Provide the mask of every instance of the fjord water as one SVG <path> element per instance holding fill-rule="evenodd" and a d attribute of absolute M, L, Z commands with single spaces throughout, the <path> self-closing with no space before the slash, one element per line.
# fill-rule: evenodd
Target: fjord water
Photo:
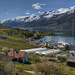
<path fill-rule="evenodd" d="M 44 41 L 48 41 L 46 42 L 51 41 L 57 41 L 66 43 L 70 43 L 74 45 L 75 45 L 75 30 L 74 29 L 70 30 L 61 30 L 60 31 L 58 30 L 56 31 L 48 29 L 41 28 L 43 29 L 39 28 L 20 28 L 23 29 L 27 29 L 31 31 L 37 31 L 50 32 L 54 32 L 55 34 L 55 36 L 45 36 L 39 40 Z"/>
<path fill-rule="evenodd" d="M 67 30 L 63 31 L 55 31 L 55 34 L 57 35 L 53 36 L 46 36 L 40 39 L 42 41 L 57 41 L 66 43 L 70 43 L 74 45 L 75 45 L 75 30 Z"/>

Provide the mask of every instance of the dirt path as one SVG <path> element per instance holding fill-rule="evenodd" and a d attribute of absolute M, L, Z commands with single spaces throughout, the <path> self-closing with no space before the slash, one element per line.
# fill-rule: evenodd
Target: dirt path
<path fill-rule="evenodd" d="M 31 74 L 35 74 L 35 72 L 34 71 L 22 70 Z M 18 70 L 20 69 L 15 69 Z"/>
<path fill-rule="evenodd" d="M 34 71 L 30 71 L 24 70 L 24 71 L 32 74 L 36 73 Z"/>

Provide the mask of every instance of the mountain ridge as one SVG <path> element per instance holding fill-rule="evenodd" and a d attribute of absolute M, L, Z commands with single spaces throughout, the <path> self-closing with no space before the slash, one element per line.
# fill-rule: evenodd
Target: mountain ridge
<path fill-rule="evenodd" d="M 67 17 L 70 17 L 72 14 L 75 14 L 75 6 L 69 7 L 69 8 L 61 8 L 54 11 L 48 11 L 39 16 L 38 16 L 37 15 L 33 14 L 29 16 L 20 16 L 20 17 L 13 18 L 9 20 L 3 20 L 3 21 L 1 21 L 0 23 L 6 26 L 11 26 L 11 27 L 41 27 L 42 28 L 42 27 L 49 27 L 49 28 L 52 28 L 55 29 L 54 27 L 52 27 L 54 25 L 55 27 L 59 25 L 59 21 L 60 21 L 60 25 L 61 27 L 64 26 L 65 22 L 64 19 L 66 20 Z M 63 20 L 63 24 L 62 24 L 62 20 Z M 71 24 L 70 22 L 69 24 Z M 66 25 L 67 25 L 67 22 Z M 65 18 L 63 19 L 63 18 Z M 61 26 L 61 25 L 63 25 Z M 75 16 L 75 15 L 74 15 Z M 66 17 L 65 17 L 66 16 Z M 72 18 L 71 18 L 72 19 Z"/>

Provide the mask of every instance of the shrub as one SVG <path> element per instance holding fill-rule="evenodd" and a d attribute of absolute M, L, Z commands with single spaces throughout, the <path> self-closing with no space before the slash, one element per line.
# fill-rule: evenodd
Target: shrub
<path fill-rule="evenodd" d="M 40 56 L 39 58 L 37 55 L 33 54 L 31 57 L 29 54 L 28 59 L 28 61 L 31 63 L 36 63 L 41 62 Z"/>
<path fill-rule="evenodd" d="M 10 50 L 11 49 L 7 47 L 3 47 L 2 50 L 7 56 L 8 54 L 8 53 Z"/>
<path fill-rule="evenodd" d="M 15 30 L 21 30 L 19 28 L 15 28 Z"/>
<path fill-rule="evenodd" d="M 48 53 L 48 57 L 55 57 L 54 53 L 50 53 L 49 55 Z"/>
<path fill-rule="evenodd" d="M 47 60 L 55 62 L 58 61 L 54 58 L 50 58 Z"/>
<path fill-rule="evenodd" d="M 57 56 L 58 60 L 60 60 L 62 62 L 66 61 L 66 57 L 58 56 L 58 58 Z"/>
<path fill-rule="evenodd" d="M 41 34 L 37 34 L 34 38 L 34 39 L 38 39 L 42 38 L 42 35 Z"/>
<path fill-rule="evenodd" d="M 25 32 L 25 34 L 23 31 L 22 35 L 26 36 L 26 38 L 34 36 L 35 35 L 31 32 L 27 32 L 29 31 Z"/>
<path fill-rule="evenodd" d="M 45 63 L 41 63 L 36 65 L 36 69 L 34 70 L 36 70 L 36 74 L 38 75 L 62 75 L 61 70 L 60 72 L 61 69 L 51 62 L 43 62 Z M 39 73 L 40 73 L 41 74 L 39 74 Z"/>
<path fill-rule="evenodd" d="M 70 47 L 67 43 L 65 46 L 65 50 L 70 50 Z"/>
<path fill-rule="evenodd" d="M 3 66 L 0 62 L 0 74 L 4 72 L 4 64 Z"/>
<path fill-rule="evenodd" d="M 12 70 L 8 71 L 10 70 L 6 69 L 10 67 L 6 67 L 6 65 L 2 63 L 0 63 L 0 75 L 12 75 Z"/>

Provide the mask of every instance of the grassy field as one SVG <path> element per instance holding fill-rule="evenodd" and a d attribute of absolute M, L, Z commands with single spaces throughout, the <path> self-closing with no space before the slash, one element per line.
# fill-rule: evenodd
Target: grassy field
<path fill-rule="evenodd" d="M 27 37 L 21 34 L 27 31 L 23 30 L 19 30 L 8 27 L 5 27 L 0 25 L 0 34 L 4 35 L 6 38 L 0 38 L 0 50 L 4 47 L 14 48 L 19 49 L 25 49 L 30 48 L 37 47 L 39 46 L 33 45 L 29 42 L 25 42 L 27 41 L 21 39 L 21 37 Z M 17 33 L 16 34 L 8 35 L 8 31 L 17 31 Z"/>
<path fill-rule="evenodd" d="M 24 71 L 25 70 L 30 71 L 34 71 L 35 72 L 36 63 L 37 64 L 45 62 L 52 62 L 52 63 L 57 65 L 61 70 L 64 75 L 75 75 L 75 68 L 73 67 L 67 66 L 66 64 L 57 62 L 53 62 L 42 58 L 49 58 L 51 57 L 41 56 L 40 56 L 36 54 L 30 54 L 28 55 L 29 57 L 28 61 L 32 64 L 24 64 L 17 62 L 15 62 L 15 66 L 14 69 L 16 69 Z M 14 66 L 14 63 L 13 64 Z"/>

